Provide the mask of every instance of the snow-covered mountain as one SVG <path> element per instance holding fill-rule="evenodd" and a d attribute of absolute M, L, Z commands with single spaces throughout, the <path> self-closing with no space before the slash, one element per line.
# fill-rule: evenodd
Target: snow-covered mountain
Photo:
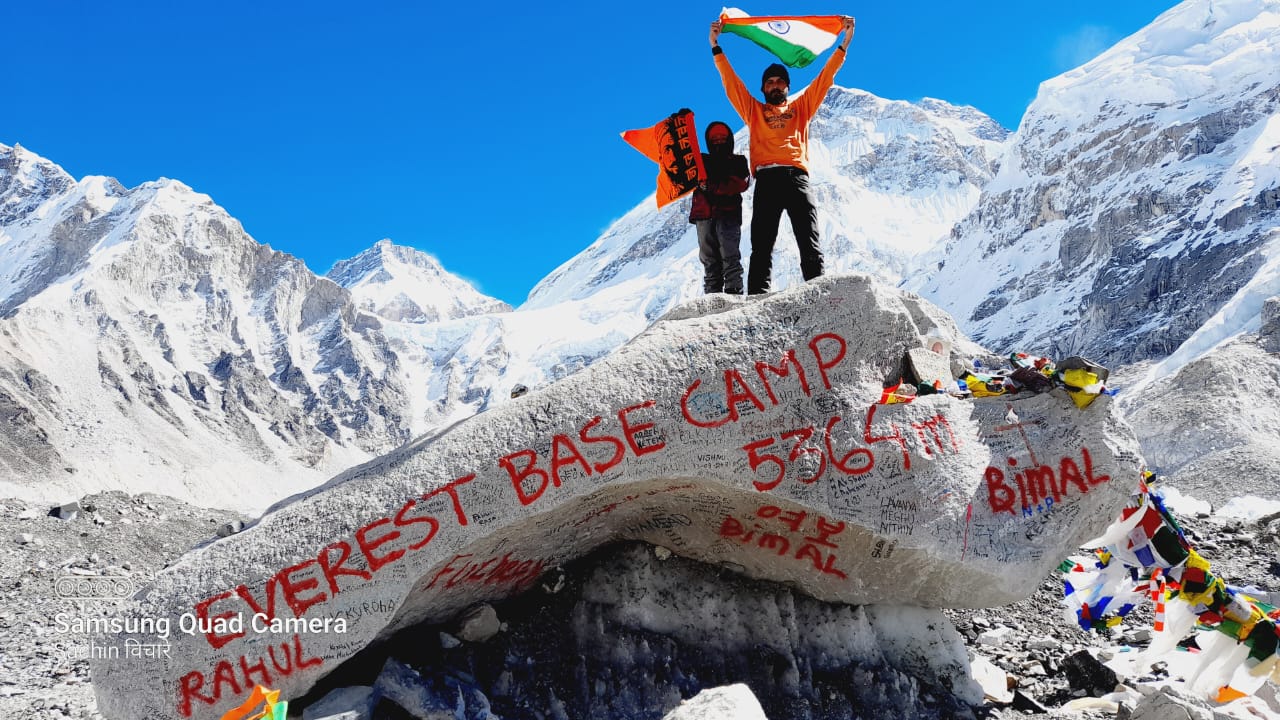
<path fill-rule="evenodd" d="M 649 197 L 540 283 L 516 311 L 474 290 L 425 253 L 383 241 L 318 278 L 296 259 L 257 243 L 207 197 L 169 179 L 127 189 L 107 178 L 75 179 L 27 150 L 0 146 L 0 410 L 9 421 L 0 434 L 0 493 L 60 497 L 107 488 L 161 491 L 208 505 L 260 505 L 316 482 L 395 444 L 508 400 L 511 386 L 551 383 L 604 356 L 681 302 L 701 294 L 701 269 L 686 200 L 658 212 Z M 1091 354 L 1110 362 L 1169 357 L 1152 372 L 1167 377 L 1225 339 L 1256 325 L 1262 299 L 1280 294 L 1277 218 L 1280 178 L 1280 0 L 1188 1 L 1090 63 L 1047 83 L 1013 138 L 980 111 L 935 101 L 891 102 L 857 90 L 833 88 L 811 129 L 811 164 L 829 272 L 862 271 L 921 290 L 992 349 Z M 775 289 L 801 282 L 794 242 L 784 222 L 777 247 Z M 743 231 L 749 228 L 752 197 L 747 193 Z"/>
<path fill-rule="evenodd" d="M 342 469 L 398 445 L 441 421 L 425 398 L 409 392 L 412 378 L 381 328 L 384 321 L 358 308 L 352 294 L 331 280 L 314 275 L 300 260 L 254 241 L 221 207 L 177 181 L 162 180 L 126 189 L 110 178 L 88 177 L 78 182 L 52 163 L 20 147 L 0 147 L 0 385 L 0 409 L 8 421 L 0 438 L 0 494 L 60 498 L 98 489 L 153 491 L 223 506 L 254 507 L 315 484 Z M 450 311 L 466 313 L 469 300 L 488 309 L 499 305 L 472 292 Z M 356 286 L 362 300 L 375 293 L 373 277 Z M 396 250 L 381 245 L 372 252 L 395 256 Z M 432 296 L 424 285 L 418 298 Z"/>
<path fill-rule="evenodd" d="M 508 399 L 512 384 L 549 382 L 574 372 L 645 329 L 645 317 L 620 317 L 582 302 L 512 314 L 508 305 L 476 291 L 425 253 L 383 241 L 319 278 L 298 259 L 257 243 L 211 199 L 172 179 L 126 189 L 108 177 L 72 178 L 55 164 L 22 148 L 0 146 L 0 398 L 0 411 L 8 420 L 0 432 L 0 494 L 54 500 L 106 489 L 158 492 L 209 505 L 259 508 L 426 432 Z"/>
<path fill-rule="evenodd" d="M 1275 428 L 1280 427 L 1280 353 L 1268 349 L 1258 336 L 1251 333 L 1237 337 L 1193 360 L 1171 375 L 1156 378 L 1128 403 L 1127 414 L 1148 458 L 1177 488 L 1217 507 L 1244 494 L 1280 502 L 1280 445 Z M 1280 333 L 1273 334 L 1272 340 L 1280 340 Z"/>
<path fill-rule="evenodd" d="M 1256 324 L 1263 299 L 1280 293 L 1276 273 L 1259 271 L 1280 252 L 1280 4 L 1275 0 L 1187 0 L 1085 65 L 1043 83 L 976 208 L 958 225 L 950 242 L 927 258 L 926 272 L 916 273 L 907 285 L 949 310 L 973 337 L 996 351 L 1025 350 L 1056 356 L 1087 354 L 1112 363 L 1163 358 L 1198 332 L 1196 352 Z"/>
<path fill-rule="evenodd" d="M 431 426 L 448 424 L 509 398 L 509 389 L 517 383 L 540 384 L 554 381 L 588 364 L 642 331 L 649 323 L 643 318 L 620 318 L 601 311 L 592 311 L 588 301 L 514 313 L 508 304 L 479 293 L 469 282 L 445 270 L 438 260 L 422 251 L 382 240 L 356 257 L 336 263 L 326 276 L 350 291 L 356 307 L 378 317 L 379 330 L 388 350 L 399 358 L 402 380 Z"/>
<path fill-rule="evenodd" d="M 13 419 L 0 438 L 0 461 L 9 471 L 0 493 L 56 498 L 103 489 L 160 492 L 208 504 L 256 506 L 307 486 L 410 438 L 506 400 L 512 384 L 544 384 L 574 372 L 630 339 L 677 303 L 701 293 L 701 269 L 684 202 L 659 214 L 645 201 L 589 248 L 542 283 L 518 312 L 481 294 L 425 253 L 384 240 L 318 278 L 297 259 L 257 243 L 212 200 L 171 179 L 126 189 L 107 177 L 76 181 L 55 165 L 19 147 L 0 147 L 0 379 L 0 409 Z M 894 280 L 911 256 L 943 236 L 977 199 L 1006 132 L 980 112 L 930 100 L 911 105 L 836 87 L 814 125 L 812 155 L 831 269 L 863 269 Z M 784 227 L 776 278 L 778 287 L 799 281 L 795 252 Z"/>
<path fill-rule="evenodd" d="M 436 258 L 417 249 L 396 245 L 384 238 L 368 250 L 351 259 L 339 261 L 325 276 L 350 291 L 358 308 L 390 321 L 417 323 L 431 323 L 475 315 L 508 311 L 512 308 L 503 302 L 479 293 L 470 283 L 446 271 Z"/>
<path fill-rule="evenodd" d="M 509 305 L 479 292 L 466 280 L 447 271 L 434 256 L 413 248 L 396 245 L 386 238 L 355 257 L 337 262 L 325 276 L 349 290 L 357 307 L 379 318 L 380 330 L 390 352 L 399 358 L 404 385 L 431 427 L 450 423 L 488 407 L 494 393 L 503 395 L 503 377 L 512 358 L 506 345 Z"/>
<path fill-rule="evenodd" d="M 701 271 L 685 203 L 657 212 L 650 197 L 542 282 L 517 311 L 483 295 L 424 253 L 384 241 L 319 277 L 294 258 L 256 242 L 210 198 L 170 179 L 126 189 L 107 177 L 72 178 L 54 164 L 21 148 L 0 147 L 0 498 L 61 502 L 98 489 L 161 492 L 205 506 L 259 508 L 417 436 L 507 400 L 512 384 L 550 384 L 609 353 L 680 302 L 701 294 Z M 1246 517 L 1273 511 L 1278 496 L 1280 391 L 1280 0 L 1189 0 L 1097 59 L 1046 84 L 1014 137 L 977 111 L 930 100 L 905 104 L 835 87 L 814 126 L 812 157 L 829 271 L 863 270 L 923 292 L 992 349 L 1089 354 L 1108 363 L 1147 462 L 1177 488 L 1222 507 L 1250 504 Z M 212 515 L 162 502 L 166 515 L 141 514 L 140 500 L 115 511 L 132 524 L 72 525 L 19 503 L 0 503 L 6 523 L 36 531 L 10 552 L 26 571 L 57 563 L 108 537 L 119 540 L 103 559 L 141 552 L 143 574 L 160 569 L 158 533 L 205 538 Z M 1275 522 L 1241 533 L 1239 524 L 1213 536 L 1214 568 L 1245 584 L 1274 590 Z M 1023 695 L 1068 697 L 1063 673 L 1037 680 L 1027 667 L 1062 665 L 1083 646 L 1062 637 L 1061 647 L 1017 655 Z M 1026 640 L 1051 633 L 1044 594 L 994 624 L 1021 627 Z M 75 635 L 46 633 L 20 665 L 26 679 L 54 672 L 48 640 L 69 644 Z M 784 222 L 775 265 L 775 289 L 800 282 L 793 240 Z M 16 606 L 25 631 L 50 615 L 47 596 Z M 972 639 L 992 625 L 986 612 L 969 626 Z M 136 546 L 137 526 L 145 524 L 147 547 Z M 88 694 L 85 682 L 58 691 Z"/>
<path fill-rule="evenodd" d="M 504 402 L 513 384 L 541 385 L 564 377 L 621 345 L 676 305 L 702 294 L 702 273 L 693 226 L 688 223 L 688 199 L 658 211 L 650 196 L 609 227 L 601 237 L 538 284 L 527 301 L 514 312 L 461 317 L 437 323 L 383 323 L 383 329 L 408 367 L 431 364 L 437 369 L 415 385 L 440 415 L 454 418 L 488 404 Z M 811 159 L 830 271 L 861 270 L 897 282 L 911 257 L 942 239 L 977 200 L 982 185 L 991 179 L 1006 131 L 977 110 L 928 99 L 915 103 L 885 100 L 864 92 L 836 87 L 832 90 L 811 129 Z M 775 289 L 801 281 L 792 233 L 784 221 L 775 266 Z M 750 191 L 744 207 L 744 249 L 749 247 Z M 745 147 L 745 130 L 737 139 Z"/>
<path fill-rule="evenodd" d="M 886 100 L 860 90 L 833 87 L 810 127 L 810 167 L 828 272 L 863 271 L 896 284 L 912 258 L 947 236 L 954 224 L 974 206 L 984 185 L 993 177 L 1007 132 L 982 112 L 929 99 L 916 103 Z M 533 289 L 522 310 L 547 308 L 571 301 L 590 300 L 592 311 L 598 314 L 606 308 L 616 316 L 642 317 L 651 322 L 674 306 L 702 293 L 702 272 L 694 227 L 688 223 L 689 198 L 657 211 L 651 196 L 609 227 L 592 245 L 554 271 Z M 781 224 L 773 272 L 773 289 L 781 289 L 801 281 L 794 236 L 785 218 Z M 749 250 L 752 190 L 744 196 L 743 240 L 744 263 Z M 746 152 L 746 130 L 739 131 L 735 141 L 740 152 Z"/>

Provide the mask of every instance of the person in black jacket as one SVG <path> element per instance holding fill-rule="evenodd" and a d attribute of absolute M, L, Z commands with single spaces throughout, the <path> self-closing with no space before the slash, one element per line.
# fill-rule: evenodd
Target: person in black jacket
<path fill-rule="evenodd" d="M 717 121 L 709 124 L 704 132 L 708 151 L 702 157 L 707 179 L 699 188 L 694 190 L 689 220 L 696 226 L 701 260 L 704 267 L 704 293 L 721 292 L 740 295 L 743 291 L 743 273 L 740 251 L 742 212 L 742 193 L 748 188 L 750 175 L 746 156 L 733 153 L 734 143 L 732 131 L 724 122 Z"/>

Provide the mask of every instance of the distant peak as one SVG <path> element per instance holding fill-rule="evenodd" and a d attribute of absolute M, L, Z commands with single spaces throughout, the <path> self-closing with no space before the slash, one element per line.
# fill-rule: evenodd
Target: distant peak
<path fill-rule="evenodd" d="M 58 165 L 24 147 L 20 143 L 16 143 L 11 147 L 0 144 L 0 157 L 8 155 L 17 163 L 30 164 L 45 169 L 47 175 L 49 169 L 53 169 L 56 174 L 70 176 Z"/>
<path fill-rule="evenodd" d="M 46 203 L 51 202 L 71 191 L 77 183 L 68 173 L 55 163 L 16 144 L 12 148 L 0 144 L 0 225 L 8 224 L 22 219 Z"/>
<path fill-rule="evenodd" d="M 443 265 L 436 257 L 425 251 L 409 246 L 395 244 L 392 240 L 385 238 L 376 242 L 371 248 L 356 256 L 353 260 L 364 258 L 384 265 L 389 263 L 406 265 L 435 272 L 443 272 Z"/>
<path fill-rule="evenodd" d="M 378 274 L 380 270 L 391 272 L 394 276 L 396 267 L 407 267 L 427 272 L 433 275 L 447 274 L 439 260 L 430 254 L 412 247 L 398 245 L 389 239 L 385 238 L 378 241 L 371 247 L 350 258 L 336 262 L 326 276 L 348 287 L 357 282 L 383 276 Z"/>
<path fill-rule="evenodd" d="M 467 281 L 447 271 L 437 258 L 426 252 L 412 247 L 397 245 L 389 239 L 384 238 L 354 257 L 338 261 L 325 276 L 351 291 L 359 305 L 388 320 L 411 322 L 432 322 L 483 313 L 508 311 L 510 307 L 501 301 L 485 296 Z"/>

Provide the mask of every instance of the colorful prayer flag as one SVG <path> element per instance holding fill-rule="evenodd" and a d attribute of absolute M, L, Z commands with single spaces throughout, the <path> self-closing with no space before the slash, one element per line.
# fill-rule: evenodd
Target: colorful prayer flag
<path fill-rule="evenodd" d="M 1154 600 L 1156 636 L 1149 651 L 1153 657 L 1174 647 L 1175 643 L 1194 628 L 1205 631 L 1196 638 L 1201 649 L 1192 687 L 1223 702 L 1254 693 L 1268 677 L 1280 682 L 1280 611 L 1225 583 L 1190 544 L 1157 489 L 1147 484 L 1148 472 L 1139 483 L 1139 494 L 1132 498 L 1119 519 L 1095 543 L 1094 558 L 1067 559 L 1058 568 L 1064 575 L 1064 595 L 1069 607 L 1067 615 L 1085 629 L 1098 629 L 1116 624 L 1145 595 Z"/>
<path fill-rule="evenodd" d="M 623 132 L 621 137 L 636 149 L 659 165 L 656 199 L 657 207 L 661 208 L 690 192 L 706 179 L 695 125 L 693 111 L 682 109 L 651 127 Z"/>
<path fill-rule="evenodd" d="M 285 720 L 287 714 L 288 702 L 279 700 L 280 692 L 257 685 L 243 704 L 227 712 L 222 716 L 222 720 Z"/>
<path fill-rule="evenodd" d="M 752 41 L 777 57 L 788 67 L 802 68 L 812 63 L 820 54 L 833 45 L 843 27 L 843 18 L 839 16 L 773 16 L 751 17 L 738 8 L 723 8 L 721 13 L 722 31 L 738 35 Z"/>

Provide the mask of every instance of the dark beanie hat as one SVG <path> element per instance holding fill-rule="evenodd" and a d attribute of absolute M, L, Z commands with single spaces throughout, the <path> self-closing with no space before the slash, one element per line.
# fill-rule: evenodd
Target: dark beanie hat
<path fill-rule="evenodd" d="M 762 76 L 761 83 L 762 87 L 770 77 L 779 77 L 783 79 L 789 87 L 790 81 L 789 74 L 787 69 L 783 64 L 774 63 L 767 67 Z"/>

